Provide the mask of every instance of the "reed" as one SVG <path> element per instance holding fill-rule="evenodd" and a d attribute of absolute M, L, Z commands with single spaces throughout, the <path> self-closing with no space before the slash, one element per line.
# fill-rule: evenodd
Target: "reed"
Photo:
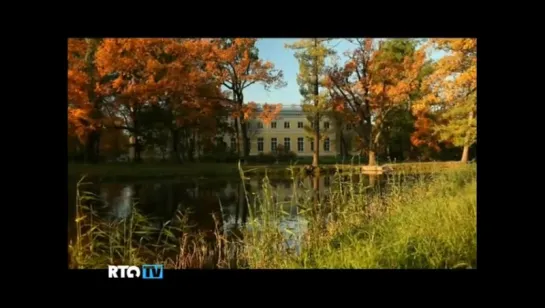
<path fill-rule="evenodd" d="M 210 234 L 192 232 L 186 218 L 189 213 L 181 213 L 173 220 L 159 225 L 152 219 L 139 214 L 135 205 L 128 218 L 117 220 L 99 219 L 97 214 L 99 201 L 95 196 L 79 192 L 83 183 L 78 184 L 78 229 L 76 241 L 69 246 L 73 268 L 103 268 L 110 264 L 164 263 L 167 268 L 278 268 L 282 269 L 303 268 L 476 268 L 476 164 L 451 167 L 425 165 L 425 172 L 412 172 L 415 166 L 385 176 L 386 185 L 380 185 L 377 178 L 368 178 L 357 174 L 356 168 L 343 168 L 337 165 L 333 183 L 328 192 L 319 194 L 310 186 L 302 190 L 296 190 L 303 177 L 291 167 L 287 170 L 294 184 L 293 193 L 289 201 L 280 200 L 270 182 L 266 169 L 259 194 L 253 195 L 244 190 L 250 216 L 245 226 L 233 232 L 222 230 L 218 221 L 211 240 Z M 239 163 L 238 168 L 242 182 L 249 177 Z M 291 206 L 298 207 L 295 217 L 284 209 Z"/>

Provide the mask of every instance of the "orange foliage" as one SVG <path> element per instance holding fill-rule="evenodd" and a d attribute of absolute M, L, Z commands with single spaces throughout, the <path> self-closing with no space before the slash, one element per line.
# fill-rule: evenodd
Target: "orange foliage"
<path fill-rule="evenodd" d="M 437 62 L 437 67 L 433 74 L 428 77 L 422 85 L 422 88 L 431 93 L 426 98 L 419 103 L 428 107 L 434 104 L 443 103 L 451 106 L 461 99 L 465 99 L 468 94 L 476 90 L 477 85 L 476 70 L 476 63 L 477 59 L 476 52 L 476 39 L 469 38 L 465 39 L 431 39 L 425 47 L 434 46 L 438 49 L 447 51 L 449 53 Z"/>
<path fill-rule="evenodd" d="M 107 95 L 115 94 L 122 98 L 126 98 L 133 104 L 136 102 L 142 103 L 147 101 L 156 99 L 158 95 L 163 94 L 167 88 L 167 83 L 165 78 L 157 79 L 157 75 L 166 68 L 166 64 L 160 62 L 158 58 L 164 47 L 165 39 L 105 39 L 101 47 L 97 52 L 96 56 L 96 60 L 98 71 L 101 77 L 114 73 L 118 74 L 117 78 L 102 89 L 102 94 Z"/>
<path fill-rule="evenodd" d="M 419 85 L 417 78 L 425 59 L 425 53 L 418 51 L 400 60 L 386 55 L 384 50 L 376 47 L 372 39 L 357 40 L 361 46 L 347 56 L 351 57 L 343 67 L 336 66 L 330 70 L 326 84 L 332 93 L 332 99 L 335 103 L 335 110 L 344 112 L 347 119 L 359 123 L 372 117 L 376 119 L 375 124 L 372 129 L 377 133 L 380 129 L 379 125 L 383 121 L 383 117 L 396 106 L 409 101 L 409 96 Z"/>
<path fill-rule="evenodd" d="M 247 120 L 254 115 L 256 110 L 257 110 L 257 106 L 254 102 L 250 102 L 250 103 L 242 105 L 241 108 L 241 110 L 244 120 Z"/>
<path fill-rule="evenodd" d="M 232 91 L 233 97 L 233 103 L 243 105 L 243 90 L 253 84 L 258 83 L 263 84 L 267 89 L 271 86 L 282 87 L 285 85 L 282 71 L 276 70 L 272 63 L 258 58 L 255 46 L 257 39 L 253 38 L 237 38 L 233 39 L 217 39 L 211 40 L 211 55 L 207 60 L 215 62 L 213 74 L 219 82 Z M 241 110 L 235 110 L 236 113 L 240 114 Z"/>
<path fill-rule="evenodd" d="M 445 56 L 437 61 L 433 73 L 425 78 L 421 85 L 421 92 L 426 94 L 412 105 L 412 111 L 419 119 L 434 111 L 436 120 L 432 122 L 420 123 L 421 129 L 431 127 L 441 135 L 442 142 L 455 142 L 459 145 L 469 142 L 470 132 L 477 129 L 471 126 L 466 127 L 468 121 L 457 122 L 459 116 L 470 117 L 476 110 L 476 98 L 475 94 L 477 89 L 476 66 L 476 39 L 466 38 L 464 39 L 432 39 L 422 48 L 425 49 L 431 46 L 447 52 Z M 419 134 L 415 133 L 415 138 L 422 136 L 424 144 L 429 140 L 429 136 L 423 133 Z"/>
<path fill-rule="evenodd" d="M 68 69 L 67 73 L 68 99 L 68 124 L 69 134 L 77 136 L 81 142 L 89 131 L 96 129 L 96 128 L 89 114 L 93 111 L 93 107 L 89 100 L 90 81 L 86 59 L 87 54 L 90 47 L 87 39 L 74 39 L 70 38 L 68 41 Z"/>
<path fill-rule="evenodd" d="M 427 112 L 420 112 L 416 114 L 417 118 L 415 122 L 415 130 L 412 134 L 410 139 L 412 144 L 417 147 L 425 145 L 431 148 L 436 151 L 440 151 L 440 148 L 438 144 L 438 141 L 432 130 L 433 122 L 428 116 Z"/>
<path fill-rule="evenodd" d="M 254 102 L 250 102 L 241 106 L 235 106 L 233 111 L 230 115 L 234 118 L 238 118 L 241 114 L 244 120 L 246 120 L 257 117 L 256 115 L 265 123 L 267 124 L 276 119 L 282 108 L 282 104 L 269 104 L 265 103 L 262 107 L 262 110 L 258 112 L 258 105 Z"/>
<path fill-rule="evenodd" d="M 275 66 L 269 62 L 264 62 L 260 59 L 254 58 L 250 51 L 255 47 L 257 39 L 247 38 L 238 38 L 231 40 L 230 45 L 225 45 L 223 41 L 216 39 L 212 49 L 216 60 L 220 65 L 218 69 L 221 82 L 226 82 L 234 87 L 243 88 L 252 83 L 259 81 L 268 84 L 272 84 L 276 79 L 274 75 L 271 75 L 271 71 Z"/>
<path fill-rule="evenodd" d="M 270 123 L 277 118 L 282 108 L 282 104 L 265 104 L 264 103 L 262 112 L 260 114 L 260 118 L 265 124 L 269 124 Z"/>
<path fill-rule="evenodd" d="M 114 73 L 120 74 L 117 78 L 102 88 L 102 95 L 116 94 L 116 103 L 121 103 L 133 108 L 143 104 L 154 103 L 169 96 L 170 109 L 174 110 L 181 109 L 186 111 L 196 107 L 199 111 L 189 112 L 188 119 L 177 119 L 179 124 L 196 121 L 194 120 L 204 114 L 209 114 L 213 106 L 221 96 L 217 82 L 212 82 L 211 75 L 211 65 L 209 61 L 213 59 L 212 46 L 209 40 L 201 39 L 170 39 L 155 38 L 151 39 L 105 39 L 101 49 L 97 53 L 97 64 L 100 75 L 103 76 Z M 208 97 L 217 97 L 214 100 Z"/>
<path fill-rule="evenodd" d="M 411 93 L 416 89 L 419 84 L 417 78 L 425 59 L 425 54 L 419 50 L 412 56 L 407 56 L 401 61 L 397 61 L 390 57 L 383 57 L 383 51 L 379 50 L 372 54 L 370 60 L 370 77 L 366 80 L 370 90 L 370 97 L 371 105 L 379 114 L 386 111 L 394 106 L 408 101 Z"/>
<path fill-rule="evenodd" d="M 267 124 L 276 119 L 282 108 L 282 104 L 269 104 L 265 103 L 261 109 L 258 114 L 258 105 L 254 102 L 250 102 L 242 106 L 242 109 L 244 120 L 247 120 L 251 118 L 255 118 L 257 113 L 258 118 L 262 120 L 263 122 Z M 234 118 L 238 116 L 238 114 L 234 114 Z"/>

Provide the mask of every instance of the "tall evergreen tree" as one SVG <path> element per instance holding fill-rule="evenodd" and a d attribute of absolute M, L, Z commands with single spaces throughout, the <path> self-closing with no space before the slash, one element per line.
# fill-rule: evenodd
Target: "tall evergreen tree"
<path fill-rule="evenodd" d="M 327 133 L 327 129 L 319 126 L 320 122 L 330 108 L 328 93 L 326 90 L 320 92 L 320 87 L 324 88 L 325 76 L 325 61 L 328 56 L 335 52 L 326 45 L 327 39 L 312 38 L 314 39 L 303 39 L 291 44 L 287 44 L 286 47 L 295 50 L 295 56 L 299 62 L 299 72 L 297 78 L 300 92 L 303 98 L 303 110 L 307 116 L 307 118 L 312 125 L 305 127 L 305 131 L 310 134 L 314 145 L 312 167 L 318 167 L 319 163 L 320 142 L 321 136 Z"/>

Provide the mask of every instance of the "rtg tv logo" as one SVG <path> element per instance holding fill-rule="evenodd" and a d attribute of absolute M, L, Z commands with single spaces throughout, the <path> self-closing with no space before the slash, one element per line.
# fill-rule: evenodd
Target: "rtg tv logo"
<path fill-rule="evenodd" d="M 163 272 L 164 268 L 163 265 L 156 264 L 154 265 L 142 265 L 142 271 L 138 266 L 118 265 L 120 266 L 110 265 L 108 267 L 108 278 L 132 278 L 153 279 L 163 279 Z"/>

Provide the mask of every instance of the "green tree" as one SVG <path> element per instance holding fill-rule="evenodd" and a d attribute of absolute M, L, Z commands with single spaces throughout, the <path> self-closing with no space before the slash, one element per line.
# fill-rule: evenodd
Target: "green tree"
<path fill-rule="evenodd" d="M 300 40 L 292 44 L 286 44 L 286 47 L 295 50 L 295 56 L 299 62 L 299 73 L 297 77 L 300 92 L 303 98 L 303 110 L 307 116 L 307 118 L 312 125 L 305 127 L 305 131 L 309 134 L 313 136 L 312 139 L 314 143 L 312 166 L 317 167 L 319 164 L 319 154 L 321 135 L 327 133 L 327 129 L 319 127 L 320 121 L 327 113 L 330 108 L 328 90 L 320 91 L 320 87 L 325 88 L 326 58 L 335 52 L 325 44 L 329 39 L 321 39 L 315 38 L 313 39 L 306 39 Z"/>

